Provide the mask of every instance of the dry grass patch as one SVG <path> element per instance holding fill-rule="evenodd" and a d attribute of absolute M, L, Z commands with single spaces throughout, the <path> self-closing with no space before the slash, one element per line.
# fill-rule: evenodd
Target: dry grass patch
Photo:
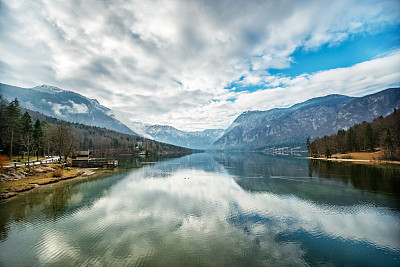
<path fill-rule="evenodd" d="M 350 152 L 342 154 L 336 154 L 331 157 L 334 157 L 340 159 L 345 159 L 364 160 L 368 160 L 373 161 L 378 160 L 383 153 L 383 151 L 379 151 L 375 152 Z"/>
<path fill-rule="evenodd" d="M 53 166 L 53 171 L 44 172 L 44 171 L 35 172 L 32 168 L 32 173 L 28 175 L 17 180 L 5 181 L 0 182 L 0 194 L 5 194 L 11 192 L 20 192 L 28 190 L 33 188 L 39 185 L 47 184 L 57 182 L 60 180 L 64 180 L 74 178 L 84 173 L 74 168 L 69 168 L 63 169 L 58 166 Z"/>

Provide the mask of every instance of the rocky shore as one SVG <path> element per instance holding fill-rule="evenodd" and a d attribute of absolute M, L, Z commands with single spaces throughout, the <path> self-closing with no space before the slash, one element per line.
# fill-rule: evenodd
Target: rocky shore
<path fill-rule="evenodd" d="M 98 169 L 86 168 L 64 167 L 59 164 L 46 164 L 41 166 L 31 166 L 30 172 L 27 168 L 22 167 L 12 168 L 5 168 L 0 171 L 0 199 L 6 199 L 18 195 L 18 193 L 30 190 L 42 185 L 54 183 L 61 181 L 75 178 L 81 176 L 88 176 L 96 173 Z"/>

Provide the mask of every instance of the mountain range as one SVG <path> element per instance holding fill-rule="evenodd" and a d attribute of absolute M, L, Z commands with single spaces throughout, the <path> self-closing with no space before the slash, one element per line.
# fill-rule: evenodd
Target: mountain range
<path fill-rule="evenodd" d="M 297 146 L 304 147 L 306 138 L 309 137 L 314 138 L 335 133 L 340 129 L 347 129 L 355 124 L 365 121 L 371 121 L 376 117 L 389 115 L 395 108 L 400 109 L 400 88 L 390 88 L 377 93 L 358 98 L 341 95 L 330 95 L 323 97 L 314 98 L 287 108 L 278 108 L 265 111 L 250 111 L 242 113 L 228 128 L 225 132 L 223 136 L 214 143 L 214 148 L 220 150 L 228 150 L 232 149 L 245 150 L 260 150 L 271 147 Z"/>
<path fill-rule="evenodd" d="M 143 137 L 156 140 L 160 142 L 168 143 L 193 149 L 198 149 L 202 150 L 211 149 L 214 142 L 220 138 L 224 132 L 224 129 L 208 129 L 201 131 L 183 131 L 167 125 L 153 125 L 140 122 L 132 122 L 122 114 L 118 112 L 119 113 L 115 113 L 117 118 L 131 129 Z"/>
<path fill-rule="evenodd" d="M 224 129 L 210 129 L 202 131 L 187 132 L 179 130 L 171 126 L 161 125 L 152 125 L 139 122 L 132 122 L 122 114 L 118 112 L 114 112 L 110 109 L 104 106 L 100 105 L 96 99 L 90 99 L 84 96 L 74 92 L 47 85 L 42 85 L 31 88 L 23 88 L 0 83 L 0 93 L 9 101 L 18 98 L 21 107 L 38 112 L 62 120 L 84 124 L 91 126 L 97 126 L 127 134 L 137 135 L 158 141 L 194 149 L 209 149 L 212 145 L 223 133 Z"/>
<path fill-rule="evenodd" d="M 201 131 L 195 131 L 191 132 L 179 130 L 171 126 L 165 125 L 146 125 L 142 127 L 144 134 L 143 135 L 158 141 L 163 142 L 194 149 L 208 149 L 212 148 L 213 143 L 221 137 L 224 132 L 224 129 L 208 129 Z M 131 129 L 137 129 L 134 125 Z M 135 123 L 132 124 L 135 125 Z"/>
<path fill-rule="evenodd" d="M 91 99 L 74 92 L 47 85 L 43 85 L 31 88 L 23 88 L 0 83 L 0 93 L 9 101 L 18 98 L 21 107 L 33 110 L 58 119 L 94 126 L 102 127 L 123 133 L 136 135 L 162 142 L 194 149 L 235 150 L 261 150 L 265 148 L 305 146 L 305 139 L 309 137 L 313 138 L 335 133 L 340 129 L 347 129 L 355 124 L 365 121 L 370 121 L 379 116 L 389 115 L 395 108 L 400 109 L 400 88 L 390 88 L 377 93 L 357 98 L 338 94 L 314 98 L 287 108 L 277 108 L 265 111 L 247 111 L 238 116 L 235 120 L 226 130 L 220 129 L 209 129 L 202 131 L 189 132 L 180 130 L 168 125 L 152 125 L 140 122 L 132 122 L 123 113 L 114 111 L 99 104 L 96 99 Z"/>

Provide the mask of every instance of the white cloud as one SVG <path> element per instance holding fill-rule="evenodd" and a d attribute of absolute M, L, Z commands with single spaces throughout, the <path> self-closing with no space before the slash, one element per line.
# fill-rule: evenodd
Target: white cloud
<path fill-rule="evenodd" d="M 353 34 L 378 29 L 388 24 L 399 22 L 399 6 L 397 1 L 262 1 L 202 1 L 60 1 L 14 1 L 1 4 L 0 65 L 3 69 L 0 75 L 1 82 L 23 86 L 33 86 L 44 83 L 79 92 L 89 97 L 98 99 L 103 105 L 130 114 L 131 120 L 172 125 L 184 129 L 196 129 L 226 126 L 235 115 L 249 108 L 263 108 L 259 99 L 256 106 L 250 107 L 246 100 L 258 95 L 274 96 L 269 91 L 252 93 L 235 93 L 224 88 L 244 76 L 244 82 L 255 84 L 269 78 L 271 86 L 278 87 L 276 95 L 285 95 L 279 87 L 288 78 L 265 76 L 265 68 L 287 68 L 292 61 L 291 55 L 297 48 L 318 49 L 321 45 L 341 42 Z M 307 76 L 288 79 L 300 90 L 299 79 L 305 79 L 304 84 L 309 84 L 325 78 L 316 75 L 313 81 Z M 359 92 L 383 85 L 385 81 L 381 79 L 363 88 L 358 88 Z M 302 96 L 313 97 L 312 93 L 303 88 Z M 338 87 L 324 84 L 325 90 Z M 279 103 L 276 99 L 266 103 Z M 342 92 L 349 92 L 343 87 Z"/>
<path fill-rule="evenodd" d="M 84 104 L 78 104 L 70 100 L 69 99 L 69 104 L 65 105 L 56 103 L 53 103 L 49 102 L 49 103 L 52 107 L 52 109 L 56 115 L 61 116 L 66 116 L 69 114 L 83 114 L 88 112 L 89 111 L 88 107 Z"/>
<path fill-rule="evenodd" d="M 253 85 L 255 80 L 261 81 L 266 84 L 265 88 L 252 92 L 228 92 L 226 97 L 221 97 L 220 100 L 210 102 L 204 105 L 191 109 L 185 110 L 185 102 L 179 107 L 180 98 L 176 98 L 176 103 L 172 104 L 177 110 L 180 109 L 182 113 L 151 114 L 151 108 L 137 111 L 132 117 L 137 117 L 149 118 L 153 120 L 148 122 L 160 122 L 167 125 L 171 121 L 180 128 L 187 129 L 200 129 L 210 127 L 227 127 L 242 112 L 248 110 L 265 110 L 280 107 L 286 107 L 313 97 L 324 96 L 330 94 L 343 94 L 351 96 L 361 96 L 377 92 L 390 87 L 399 86 L 400 82 L 400 50 L 397 50 L 387 55 L 346 68 L 341 68 L 322 71 L 312 74 L 305 74 L 294 77 L 260 76 L 245 78 L 242 84 Z M 229 102 L 228 99 L 234 99 Z"/>

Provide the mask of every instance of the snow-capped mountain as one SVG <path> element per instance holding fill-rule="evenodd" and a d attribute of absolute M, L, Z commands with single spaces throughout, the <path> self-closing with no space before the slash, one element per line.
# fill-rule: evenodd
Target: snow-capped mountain
<path fill-rule="evenodd" d="M 385 116 L 391 113 L 395 108 L 400 109 L 400 88 L 390 88 L 377 93 L 358 98 L 355 98 L 342 95 L 329 95 L 324 97 L 314 98 L 287 108 L 274 109 L 266 111 L 251 111 L 245 112 L 239 116 L 225 132 L 223 136 L 214 143 L 214 149 L 239 149 L 244 150 L 261 149 L 269 147 L 296 146 L 305 147 L 305 141 L 308 136 L 313 137 L 328 135 L 335 133 L 340 129 L 346 129 L 355 124 L 365 121 L 371 121 L 380 115 Z"/>
<path fill-rule="evenodd" d="M 62 120 L 94 126 L 102 127 L 123 133 L 136 135 L 136 133 L 115 118 L 110 109 L 99 104 L 99 102 L 95 99 L 91 99 L 74 92 L 61 89 L 53 86 L 43 85 L 32 88 L 24 88 L 2 84 L 0 82 L 0 93 L 9 101 L 18 98 L 21 107 L 36 111 L 48 116 L 54 117 Z"/>
<path fill-rule="evenodd" d="M 122 112 L 113 111 L 116 117 L 126 125 L 132 130 L 141 136 L 147 138 L 162 142 L 184 147 L 195 149 L 209 149 L 216 140 L 221 137 L 224 132 L 224 129 L 209 129 L 202 131 L 194 131 L 192 132 L 179 130 L 171 126 L 163 125 L 153 125 L 140 122 L 131 122 Z"/>
<path fill-rule="evenodd" d="M 163 142 L 185 147 L 196 149 L 209 149 L 212 145 L 214 141 L 221 137 L 224 131 L 223 129 L 209 129 L 201 131 L 194 131 L 192 132 L 182 131 L 170 126 L 162 125 L 151 125 L 147 126 L 145 130 L 148 135 L 153 137 L 157 141 Z"/>

